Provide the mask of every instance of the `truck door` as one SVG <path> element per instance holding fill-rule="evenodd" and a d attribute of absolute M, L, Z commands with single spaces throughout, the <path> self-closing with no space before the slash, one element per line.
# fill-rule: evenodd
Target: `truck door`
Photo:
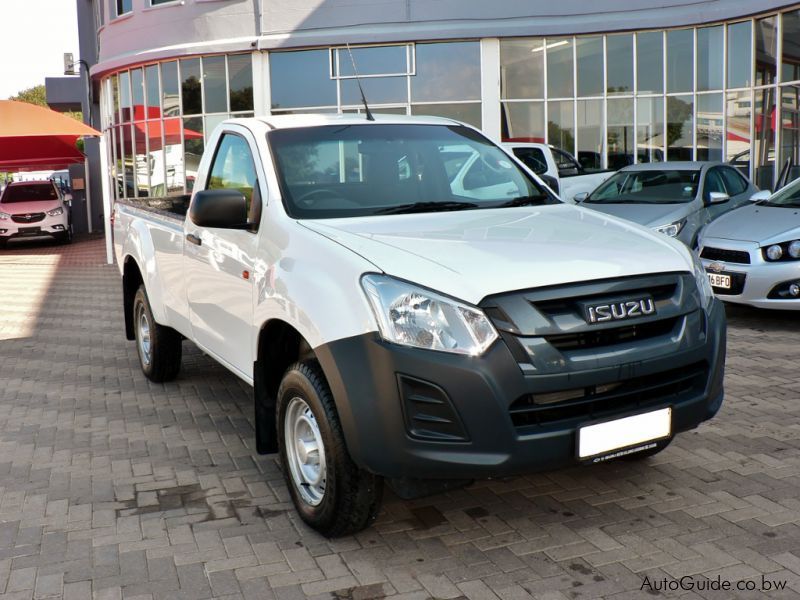
<path fill-rule="evenodd" d="M 257 245 L 257 232 L 261 211 L 261 193 L 255 165 L 253 148 L 244 136 L 232 131 L 225 131 L 219 138 L 208 173 L 205 189 L 235 189 L 243 192 L 248 204 L 248 229 L 227 229 L 197 226 L 187 218 L 186 225 L 185 257 L 188 303 L 193 337 L 200 346 L 228 365 L 248 378 L 252 377 L 251 343 L 253 315 L 253 274 Z"/>

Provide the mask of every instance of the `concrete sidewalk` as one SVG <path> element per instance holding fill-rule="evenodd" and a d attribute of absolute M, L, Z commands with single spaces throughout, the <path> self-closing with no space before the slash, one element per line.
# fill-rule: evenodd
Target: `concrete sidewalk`
<path fill-rule="evenodd" d="M 283 598 L 539 598 L 544 599 L 673 597 L 698 598 L 798 597 L 800 580 L 800 316 L 730 308 L 727 399 L 718 417 L 695 432 L 682 435 L 663 454 L 640 463 L 619 462 L 513 479 L 477 483 L 467 489 L 406 503 L 388 495 L 376 526 L 354 537 L 328 541 L 304 526 L 294 513 L 274 457 L 254 454 L 251 389 L 187 343 L 180 379 L 167 385 L 150 384 L 140 372 L 134 345 L 124 339 L 119 274 L 105 263 L 102 239 L 90 239 L 67 246 L 17 244 L 0 253 L 0 594 L 4 598 L 126 599 Z M 786 582 L 784 592 L 659 591 L 684 576 L 751 581 L 757 586 Z"/>

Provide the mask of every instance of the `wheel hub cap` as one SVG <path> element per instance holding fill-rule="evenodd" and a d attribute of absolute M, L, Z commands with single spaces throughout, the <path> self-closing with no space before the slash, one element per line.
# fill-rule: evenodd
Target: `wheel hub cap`
<path fill-rule="evenodd" d="M 140 306 L 137 322 L 140 355 L 145 365 L 149 365 L 151 360 L 151 338 L 150 325 L 144 310 Z"/>
<path fill-rule="evenodd" d="M 324 497 L 326 482 L 326 467 L 324 446 L 318 424 L 314 415 L 307 403 L 299 397 L 295 397 L 290 402 L 285 414 L 284 435 L 287 461 L 292 481 L 302 500 L 312 506 L 318 505 Z"/>

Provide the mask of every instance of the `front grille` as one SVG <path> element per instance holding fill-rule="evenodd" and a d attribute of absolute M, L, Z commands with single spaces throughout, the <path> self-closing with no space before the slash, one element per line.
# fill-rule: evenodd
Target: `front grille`
<path fill-rule="evenodd" d="M 723 272 L 722 274 L 727 275 L 731 277 L 731 287 L 726 289 L 713 286 L 711 287 L 716 295 L 738 295 L 742 294 L 745 282 L 746 276 L 744 273 Z"/>
<path fill-rule="evenodd" d="M 670 355 L 679 349 L 700 344 L 705 334 L 701 317 L 702 311 L 694 277 L 688 273 L 660 273 L 650 275 L 598 280 L 510 292 L 488 297 L 480 305 L 495 326 L 523 372 L 527 376 L 562 376 L 591 369 L 613 367 L 636 360 L 648 360 Z M 589 324 L 587 317 L 587 307 L 638 300 L 652 297 L 655 313 Z M 595 357 L 588 356 L 592 349 L 602 349 Z"/>
<path fill-rule="evenodd" d="M 19 223 L 33 223 L 41 221 L 45 219 L 45 213 L 32 213 L 30 214 L 16 214 L 11 217 L 14 222 Z"/>
<path fill-rule="evenodd" d="M 747 251 L 733 250 L 710 247 L 704 247 L 701 253 L 701 258 L 717 261 L 740 264 L 751 264 L 750 254 Z"/>
<path fill-rule="evenodd" d="M 638 340 L 648 339 L 669 333 L 673 330 L 679 319 L 677 317 L 657 321 L 618 327 L 611 329 L 592 330 L 579 333 L 548 336 L 545 338 L 549 344 L 561 351 L 569 350 L 597 348 Z"/>
<path fill-rule="evenodd" d="M 701 393 L 708 378 L 708 364 L 704 361 L 655 374 L 637 377 L 608 384 L 537 394 L 528 394 L 515 401 L 508 410 L 515 427 L 545 426 L 557 422 L 573 420 L 589 421 L 597 418 L 671 403 L 693 392 Z"/>

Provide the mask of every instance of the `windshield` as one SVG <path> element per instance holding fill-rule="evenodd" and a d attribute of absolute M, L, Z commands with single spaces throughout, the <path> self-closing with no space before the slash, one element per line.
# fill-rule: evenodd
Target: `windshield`
<path fill-rule="evenodd" d="M 53 185 L 49 183 L 34 183 L 22 185 L 9 185 L 5 190 L 0 203 L 6 204 L 11 203 L 37 201 L 50 201 L 58 199 L 58 195 Z"/>
<path fill-rule="evenodd" d="M 685 203 L 690 202 L 696 197 L 700 174 L 700 170 L 683 170 L 656 169 L 643 171 L 622 171 L 617 173 L 600 185 L 585 201 L 591 203 L 631 203 L 654 204 Z"/>
<path fill-rule="evenodd" d="M 769 198 L 758 203 L 762 205 L 795 208 L 800 207 L 800 178 L 782 189 Z"/>
<path fill-rule="evenodd" d="M 561 202 L 537 183 L 505 153 L 474 130 L 461 126 L 393 124 L 355 124 L 273 130 L 268 134 L 287 211 L 292 217 L 312 219 L 487 208 Z"/>

